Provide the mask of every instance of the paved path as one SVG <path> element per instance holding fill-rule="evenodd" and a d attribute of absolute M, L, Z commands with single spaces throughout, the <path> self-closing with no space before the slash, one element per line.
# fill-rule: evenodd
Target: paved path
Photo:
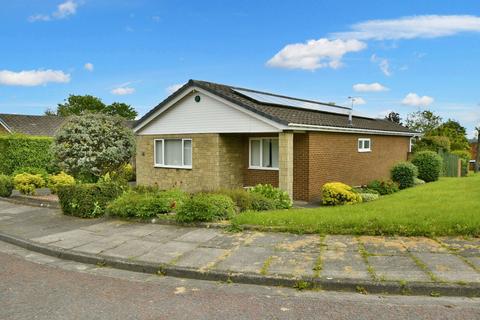
<path fill-rule="evenodd" d="M 0 200 L 0 232 L 24 238 L 41 244 L 83 253 L 126 259 L 134 261 L 164 264 L 204 271 L 225 271 L 238 274 L 246 273 L 261 276 L 277 276 L 290 278 L 305 277 L 328 279 L 348 279 L 356 281 L 396 281 L 400 283 L 416 282 L 465 284 L 480 283 L 480 239 L 444 238 L 439 239 L 394 237 L 361 237 L 334 235 L 326 236 L 252 232 L 228 233 L 219 229 L 193 228 L 163 225 L 133 223 L 117 220 L 87 220 L 64 216 L 58 210 L 18 205 Z"/>
<path fill-rule="evenodd" d="M 100 267 L 67 261 L 31 252 L 12 245 L 0 242 L 0 320 L 27 319 L 67 320 L 72 319 L 223 319 L 355 319 L 430 319 L 435 320 L 480 319 L 480 298 L 384 296 L 312 291 L 299 291 L 287 288 L 225 283 L 158 276 Z"/>

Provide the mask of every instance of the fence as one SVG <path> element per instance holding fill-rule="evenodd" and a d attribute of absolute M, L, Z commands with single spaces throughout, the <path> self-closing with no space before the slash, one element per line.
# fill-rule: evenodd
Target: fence
<path fill-rule="evenodd" d="M 439 155 L 442 157 L 443 161 L 443 166 L 442 175 L 448 177 L 458 177 L 463 175 L 462 165 L 461 160 L 459 156 L 442 151 L 439 151 Z"/>

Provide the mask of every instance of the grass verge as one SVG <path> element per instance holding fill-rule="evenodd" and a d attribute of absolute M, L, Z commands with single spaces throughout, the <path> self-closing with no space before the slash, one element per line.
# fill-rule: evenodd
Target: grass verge
<path fill-rule="evenodd" d="M 261 212 L 246 212 L 236 216 L 231 223 L 238 226 L 247 225 L 255 225 L 261 228 L 273 227 L 278 231 L 283 231 L 299 233 L 344 234 L 369 235 L 433 236 L 461 235 L 470 236 L 480 236 L 480 197 L 480 173 L 472 176 L 460 178 L 443 178 L 439 181 L 404 190 L 392 195 L 382 197 L 378 200 L 366 203 L 333 207 L 322 207 L 311 209 L 296 209 Z"/>

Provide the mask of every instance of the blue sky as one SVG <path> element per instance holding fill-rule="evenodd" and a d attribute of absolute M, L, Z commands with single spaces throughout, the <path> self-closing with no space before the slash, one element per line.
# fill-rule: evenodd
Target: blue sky
<path fill-rule="evenodd" d="M 130 103 L 142 115 L 165 98 L 170 90 L 192 78 L 206 80 L 341 104 L 348 104 L 348 96 L 357 96 L 356 110 L 377 117 L 391 110 L 405 114 L 424 108 L 432 109 L 444 117 L 458 120 L 467 127 L 471 137 L 475 125 L 480 124 L 480 3 L 476 1 L 239 1 L 56 0 L 17 1 L 3 1 L 0 16 L 0 113 L 42 114 L 47 107 L 54 107 L 70 94 L 93 94 L 108 103 L 115 101 Z"/>

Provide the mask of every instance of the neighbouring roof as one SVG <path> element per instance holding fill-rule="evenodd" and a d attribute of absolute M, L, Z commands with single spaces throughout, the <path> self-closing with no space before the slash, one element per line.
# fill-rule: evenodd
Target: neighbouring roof
<path fill-rule="evenodd" d="M 0 114 L 0 125 L 3 125 L 9 132 L 29 135 L 42 136 L 54 136 L 56 132 L 68 118 L 67 117 L 40 115 L 31 115 L 9 114 Z M 126 127 L 132 128 L 136 125 L 136 121 L 131 120 L 125 121 Z"/>
<path fill-rule="evenodd" d="M 348 128 L 398 132 L 407 134 L 417 133 L 396 123 L 386 120 L 354 115 L 352 120 L 352 124 L 349 124 L 348 115 L 345 111 L 347 108 L 331 104 L 311 101 L 333 111 L 324 111 L 300 108 L 297 106 L 269 103 L 263 102 L 238 92 L 236 90 L 244 91 L 281 98 L 280 100 L 287 101 L 283 98 L 309 102 L 309 100 L 295 98 L 277 95 L 265 92 L 198 80 L 188 80 L 190 81 L 146 114 L 137 122 L 137 126 L 142 123 L 180 94 L 188 87 L 197 87 L 205 90 L 226 100 L 266 118 L 283 125 L 295 124 L 327 127 Z M 337 107 L 338 112 L 334 112 Z"/>

